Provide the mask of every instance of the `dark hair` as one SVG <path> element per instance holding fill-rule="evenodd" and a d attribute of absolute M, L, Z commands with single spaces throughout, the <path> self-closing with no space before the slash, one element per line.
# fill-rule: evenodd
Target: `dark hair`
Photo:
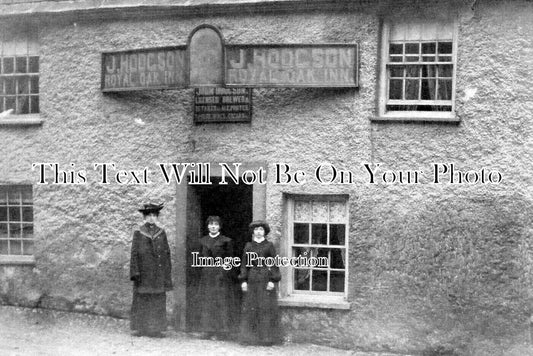
<path fill-rule="evenodd" d="M 206 220 L 206 225 L 208 225 L 213 222 L 217 222 L 219 224 L 220 230 L 222 227 L 222 222 L 220 217 L 218 216 L 209 216 Z"/>
<path fill-rule="evenodd" d="M 157 218 L 159 215 L 159 211 L 144 211 L 143 214 L 143 218 L 151 214 L 154 214 Z"/>
<path fill-rule="evenodd" d="M 265 236 L 269 234 L 270 230 L 270 226 L 269 225 L 266 221 L 262 220 L 257 220 L 250 223 L 249 228 L 252 235 L 253 233 L 255 228 L 258 227 L 263 227 L 263 228 L 265 232 Z"/>

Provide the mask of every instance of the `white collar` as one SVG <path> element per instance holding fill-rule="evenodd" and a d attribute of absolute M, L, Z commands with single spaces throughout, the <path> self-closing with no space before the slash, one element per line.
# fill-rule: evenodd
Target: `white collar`
<path fill-rule="evenodd" d="M 220 235 L 220 232 L 218 232 L 214 235 L 210 233 L 209 232 L 209 236 L 212 238 L 215 238 Z"/>
<path fill-rule="evenodd" d="M 253 240 L 258 243 L 260 243 L 264 241 L 266 239 L 263 237 L 260 239 L 254 237 Z"/>

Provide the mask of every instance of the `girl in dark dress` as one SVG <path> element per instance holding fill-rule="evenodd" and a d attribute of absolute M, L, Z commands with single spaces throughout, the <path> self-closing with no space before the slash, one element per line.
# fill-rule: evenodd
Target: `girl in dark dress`
<path fill-rule="evenodd" d="M 267 267 L 264 263 L 260 266 L 255 259 L 248 266 L 248 254 L 255 253 L 259 258 L 276 257 L 276 252 L 273 244 L 264 238 L 270 231 L 269 225 L 264 221 L 255 221 L 250 224 L 250 229 L 252 233 L 252 241 L 245 245 L 239 278 L 244 295 L 242 307 L 242 317 L 239 341 L 244 344 L 271 345 L 281 343 L 279 314 L 277 300 L 277 289 L 275 283 L 280 281 L 281 277 L 278 266 Z"/>
<path fill-rule="evenodd" d="M 130 278 L 134 283 L 131 312 L 130 327 L 134 336 L 163 337 L 162 331 L 167 330 L 166 307 L 166 292 L 172 290 L 171 269 L 171 259 L 170 250 L 165 231 L 156 225 L 159 212 L 164 205 L 152 204 L 146 204 L 139 210 L 143 215 L 145 223 L 134 231 L 131 251 L 130 272 Z"/>
<path fill-rule="evenodd" d="M 219 339 L 227 339 L 230 334 L 232 323 L 232 314 L 235 309 L 234 305 L 235 301 L 235 291 L 231 268 L 227 270 L 221 267 L 202 267 L 199 289 L 199 294 L 201 298 L 201 309 L 200 324 L 203 338 L 210 338 L 215 336 Z M 222 226 L 221 219 L 217 216 L 209 216 L 206 222 L 210 233 L 200 239 L 201 246 L 199 256 L 213 258 L 222 258 L 233 257 L 233 241 L 219 232 Z"/>

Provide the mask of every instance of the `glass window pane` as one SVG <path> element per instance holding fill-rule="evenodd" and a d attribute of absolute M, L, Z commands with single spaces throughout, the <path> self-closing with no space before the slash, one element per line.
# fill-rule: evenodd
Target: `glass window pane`
<path fill-rule="evenodd" d="M 15 49 L 14 55 L 26 55 L 28 51 L 27 35 L 26 31 L 21 31 L 17 34 L 17 38 L 14 39 Z"/>
<path fill-rule="evenodd" d="M 32 73 L 38 73 L 39 71 L 39 57 L 37 56 L 31 56 L 33 57 L 29 57 L 29 72 Z"/>
<path fill-rule="evenodd" d="M 389 99 L 397 99 L 399 100 L 403 98 L 403 81 L 401 80 L 397 80 L 393 79 L 389 81 Z"/>
<path fill-rule="evenodd" d="M 29 112 L 29 96 L 25 96 L 20 96 L 17 98 L 18 102 L 18 109 L 17 114 L 28 114 Z"/>
<path fill-rule="evenodd" d="M 345 225 L 343 224 L 331 224 L 330 227 L 330 245 L 344 245 L 345 243 Z"/>
<path fill-rule="evenodd" d="M 313 270 L 312 275 L 312 290 L 315 291 L 327 291 L 327 271 L 317 270 Z"/>
<path fill-rule="evenodd" d="M 10 254 L 13 255 L 21 255 L 22 253 L 22 242 L 19 240 L 10 240 Z"/>
<path fill-rule="evenodd" d="M 422 80 L 421 95 L 421 99 L 424 100 L 435 100 L 436 98 L 436 81 L 433 79 L 429 80 Z"/>
<path fill-rule="evenodd" d="M 327 224 L 312 224 L 312 244 L 327 244 Z"/>
<path fill-rule="evenodd" d="M 313 252 L 311 257 L 324 258 L 329 259 L 329 253 L 330 249 L 324 248 L 318 248 Z M 318 266 L 318 265 L 314 267 L 323 268 L 327 267 L 325 266 Z M 326 266 L 329 267 L 329 266 L 330 265 Z"/>
<path fill-rule="evenodd" d="M 7 221 L 7 207 L 3 206 L 0 206 L 0 221 Z"/>
<path fill-rule="evenodd" d="M 344 222 L 346 219 L 346 214 L 345 203 L 343 202 L 330 202 L 330 212 L 329 221 L 332 222 Z"/>
<path fill-rule="evenodd" d="M 330 291 L 333 292 L 344 292 L 344 287 L 345 279 L 344 272 L 335 271 L 331 271 L 330 274 Z"/>
<path fill-rule="evenodd" d="M 16 72 L 19 73 L 26 73 L 27 71 L 27 61 L 26 57 L 16 57 Z"/>
<path fill-rule="evenodd" d="M 26 204 L 31 204 L 33 203 L 32 194 L 32 190 L 31 186 L 26 186 L 21 189 L 21 192 L 22 204 L 28 205 Z"/>
<path fill-rule="evenodd" d="M 331 249 L 330 266 L 335 269 L 344 269 L 345 267 L 345 250 L 343 249 Z"/>
<path fill-rule="evenodd" d="M 452 57 L 450 56 L 439 56 L 439 62 L 450 62 L 452 61 Z"/>
<path fill-rule="evenodd" d="M 406 56 L 406 62 L 417 62 L 419 61 L 419 57 L 417 56 Z"/>
<path fill-rule="evenodd" d="M 9 224 L 5 223 L 0 223 L 0 238 L 7 238 L 8 236 L 8 232 L 7 225 Z"/>
<path fill-rule="evenodd" d="M 22 207 L 22 221 L 31 222 L 33 221 L 33 208 L 31 207 Z"/>
<path fill-rule="evenodd" d="M 420 66 L 415 65 L 411 65 L 406 67 L 406 76 L 409 77 L 419 77 L 420 75 Z"/>
<path fill-rule="evenodd" d="M 294 243 L 297 244 L 309 244 L 309 224 L 298 223 L 294 223 Z"/>
<path fill-rule="evenodd" d="M 7 191 L 5 190 L 1 190 L 0 193 L 0 205 L 6 205 L 7 203 Z"/>
<path fill-rule="evenodd" d="M 0 254 L 4 255 L 8 255 L 9 254 L 8 245 L 8 241 L 6 240 L 0 240 Z"/>
<path fill-rule="evenodd" d="M 418 54 L 419 52 L 419 43 L 406 43 L 405 46 L 405 53 L 408 54 Z"/>
<path fill-rule="evenodd" d="M 436 77 L 436 66 L 434 65 L 426 65 L 422 66 L 422 77 L 427 78 L 432 78 Z"/>
<path fill-rule="evenodd" d="M 21 217 L 20 208 L 19 206 L 14 207 L 12 206 L 10 207 L 8 207 L 9 217 L 9 221 L 13 222 L 20 221 L 21 221 Z"/>
<path fill-rule="evenodd" d="M 30 93 L 39 93 L 39 77 L 37 76 L 32 76 L 30 80 Z"/>
<path fill-rule="evenodd" d="M 4 109 L 6 110 L 11 109 L 16 110 L 16 101 L 15 96 L 6 96 L 5 99 L 5 105 Z"/>
<path fill-rule="evenodd" d="M 33 241 L 30 241 L 26 240 L 24 241 L 23 242 L 23 254 L 26 255 L 32 255 L 34 252 L 34 245 Z"/>
<path fill-rule="evenodd" d="M 438 95 L 437 100 L 451 100 L 452 88 L 452 81 L 450 80 L 439 80 L 438 83 Z"/>
<path fill-rule="evenodd" d="M 17 239 L 21 238 L 21 231 L 22 231 L 20 223 L 10 223 L 8 224 L 9 228 L 9 238 L 13 238 Z"/>
<path fill-rule="evenodd" d="M 327 222 L 329 214 L 328 213 L 328 202 L 318 202 L 314 201 L 312 205 L 312 220 L 315 222 Z"/>
<path fill-rule="evenodd" d="M 399 44 L 391 43 L 389 46 L 389 54 L 403 54 L 403 44 Z"/>
<path fill-rule="evenodd" d="M 310 274 L 311 274 L 310 270 L 306 269 L 295 269 L 294 272 L 294 289 L 297 290 L 309 290 L 310 288 Z"/>
<path fill-rule="evenodd" d="M 19 189 L 15 188 L 8 191 L 8 200 L 9 204 L 20 204 L 21 200 Z"/>
<path fill-rule="evenodd" d="M 8 58 L 3 58 L 3 73 L 6 74 L 10 74 L 14 73 L 14 58 L 10 57 Z"/>
<path fill-rule="evenodd" d="M 402 67 L 391 67 L 390 70 L 390 77 L 393 78 L 393 77 L 398 78 L 403 78 L 404 74 L 404 68 Z"/>
<path fill-rule="evenodd" d="M 438 45 L 438 53 L 441 54 L 451 54 L 452 52 L 452 42 L 439 42 Z"/>
<path fill-rule="evenodd" d="M 33 224 L 22 224 L 22 238 L 27 238 L 25 239 L 32 238 L 33 238 Z"/>
<path fill-rule="evenodd" d="M 422 43 L 422 53 L 425 54 L 435 54 L 436 50 L 436 43 L 432 42 L 430 43 Z"/>
<path fill-rule="evenodd" d="M 403 62 L 403 57 L 401 56 L 390 56 L 390 62 Z"/>
<path fill-rule="evenodd" d="M 452 77 L 453 69 L 453 65 L 442 65 L 438 66 L 438 75 L 440 78 L 447 77 L 445 78 L 450 78 Z"/>
<path fill-rule="evenodd" d="M 19 77 L 17 80 L 17 94 L 28 94 L 29 92 L 29 77 Z"/>
<path fill-rule="evenodd" d="M 422 61 L 425 62 L 435 62 L 435 56 L 423 56 Z"/>
<path fill-rule="evenodd" d="M 39 113 L 39 97 L 37 96 L 31 96 L 30 101 L 31 106 L 31 110 L 30 113 Z"/>
<path fill-rule="evenodd" d="M 309 258 L 311 255 L 310 248 L 298 247 L 294 248 L 293 246 L 292 250 L 293 254 L 292 257 L 296 257 L 296 258 L 300 257 Z M 297 267 L 299 266 L 298 262 L 295 267 Z M 302 267 L 306 267 L 308 266 L 302 265 Z"/>
<path fill-rule="evenodd" d="M 311 209 L 311 204 L 310 202 L 302 201 L 296 201 L 295 203 L 294 220 L 299 221 L 305 221 L 310 222 L 312 218 Z"/>
<path fill-rule="evenodd" d="M 418 100 L 419 98 L 419 80 L 417 79 L 415 80 L 406 80 L 405 97 L 406 100 Z"/>
<path fill-rule="evenodd" d="M 4 81 L 4 93 L 7 94 L 15 94 L 16 90 L 15 78 L 9 77 L 11 78 L 5 78 Z"/>

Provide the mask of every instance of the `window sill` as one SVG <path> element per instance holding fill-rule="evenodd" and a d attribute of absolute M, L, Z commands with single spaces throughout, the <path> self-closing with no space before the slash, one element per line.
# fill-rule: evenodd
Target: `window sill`
<path fill-rule="evenodd" d="M 292 295 L 286 297 L 280 298 L 278 301 L 279 306 L 284 307 L 293 307 L 310 308 L 331 309 L 350 310 L 350 304 L 342 297 L 325 296 L 317 295 Z"/>
<path fill-rule="evenodd" d="M 34 256 L 24 255 L 0 255 L 0 265 L 33 265 L 35 264 L 35 260 Z"/>
<path fill-rule="evenodd" d="M 460 118 L 453 113 L 447 112 L 425 112 L 407 111 L 402 112 L 390 112 L 371 119 L 374 121 L 420 121 L 443 122 L 460 122 Z"/>
<path fill-rule="evenodd" d="M 40 125 L 44 122 L 43 118 L 42 120 L 39 114 L 27 114 L 23 115 L 11 115 L 5 118 L 0 118 L 0 126 L 9 125 L 27 126 Z"/>

